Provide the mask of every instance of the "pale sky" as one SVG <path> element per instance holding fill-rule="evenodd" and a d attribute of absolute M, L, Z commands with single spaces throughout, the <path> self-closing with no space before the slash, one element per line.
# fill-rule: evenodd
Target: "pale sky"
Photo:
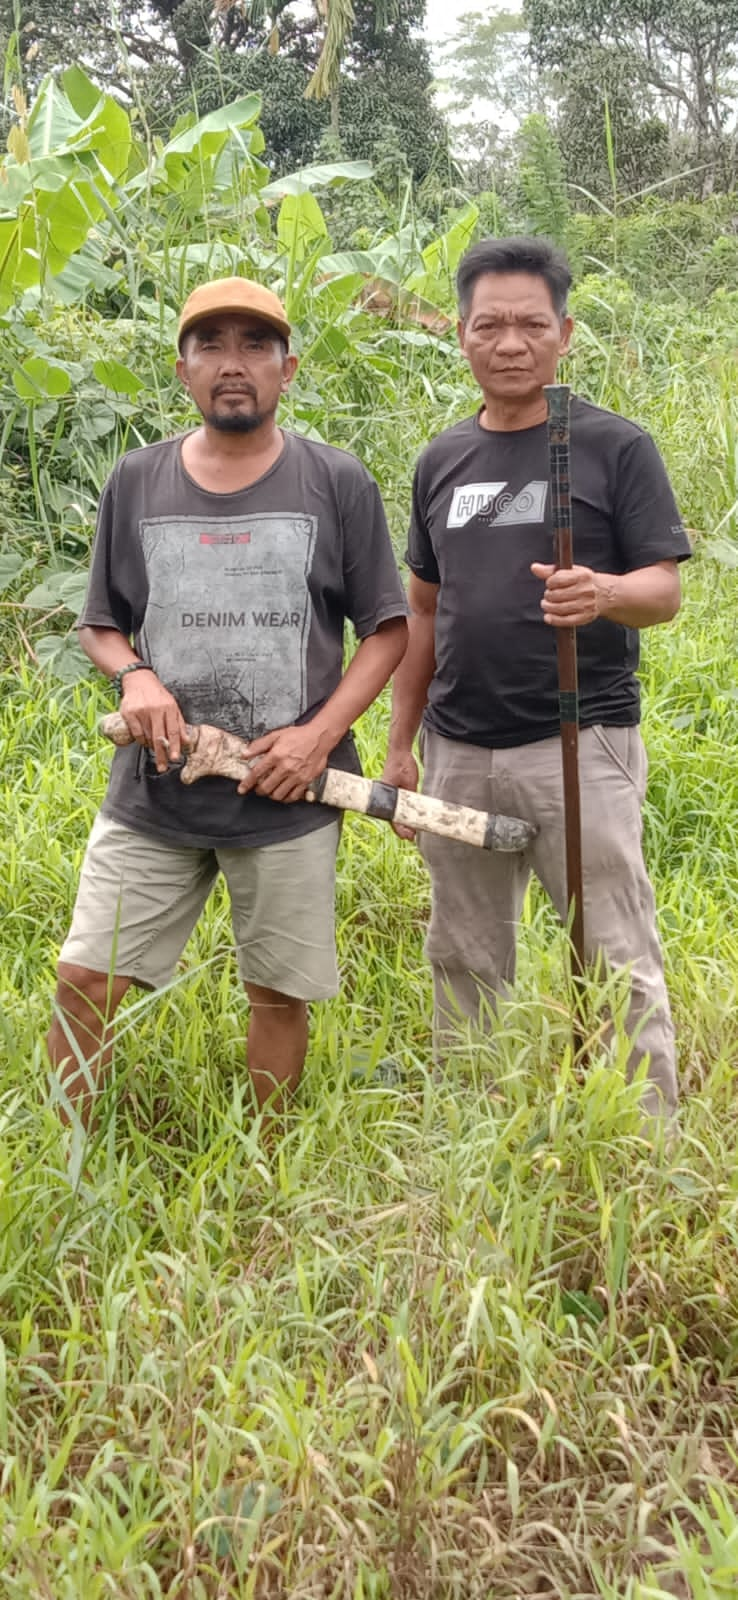
<path fill-rule="evenodd" d="M 448 117 L 452 127 L 455 121 L 468 121 L 467 112 L 461 118 L 449 105 L 449 67 L 444 58 L 443 46 L 458 32 L 460 19 L 464 14 L 477 13 L 487 17 L 498 12 L 520 12 L 524 0 L 496 0 L 491 4 L 486 0 L 426 0 L 426 14 L 423 32 L 430 50 L 432 68 L 437 76 L 435 95 L 437 106 Z M 506 128 L 508 120 L 504 114 L 500 117 L 499 107 L 478 99 L 472 108 L 474 116 L 482 120 L 492 118 Z"/>
<path fill-rule="evenodd" d="M 477 12 L 484 14 L 493 14 L 497 11 L 519 11 L 522 7 L 522 0 L 499 0 L 499 4 L 489 5 L 483 0 L 426 0 L 426 13 L 424 34 L 433 49 L 458 30 L 458 20 L 464 13 Z"/>

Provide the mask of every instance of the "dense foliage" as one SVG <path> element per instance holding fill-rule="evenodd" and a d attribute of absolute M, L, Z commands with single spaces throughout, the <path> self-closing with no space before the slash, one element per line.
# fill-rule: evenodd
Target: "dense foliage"
<path fill-rule="evenodd" d="M 724 1600 L 738 1592 L 738 1326 L 735 1065 L 738 1054 L 738 692 L 735 681 L 738 455 L 733 268 L 720 248 L 730 200 L 573 219 L 561 205 L 561 171 L 534 122 L 511 209 L 541 227 L 550 202 L 580 261 L 571 379 L 579 390 L 646 423 L 661 444 L 696 544 L 679 621 L 649 636 L 642 670 L 651 774 L 645 827 L 678 1030 L 683 1099 L 681 1131 L 668 1152 L 641 1126 L 621 1035 L 612 1060 L 593 1025 L 586 1076 L 572 1063 L 562 936 L 537 891 L 526 902 L 519 977 L 487 1053 L 461 1051 L 442 1074 L 430 1065 L 428 973 L 420 949 L 429 893 L 419 854 L 382 827 L 356 817 L 344 828 L 339 885 L 340 999 L 315 1011 L 305 1083 L 270 1155 L 254 1122 L 242 1065 L 244 1005 L 232 965 L 226 903 L 213 900 L 166 995 L 133 997 L 121 1013 L 115 1071 L 93 1138 L 61 1128 L 42 1046 L 54 963 L 108 761 L 95 727 L 110 694 L 80 659 L 68 630 L 83 585 L 98 488 L 121 448 L 171 433 L 189 418 L 173 376 L 173 328 L 183 295 L 201 276 L 248 269 L 285 294 L 302 365 L 284 413 L 288 425 L 355 449 L 379 478 L 400 548 L 414 457 L 427 438 L 475 404 L 453 337 L 453 269 L 466 243 L 500 214 L 494 195 L 456 208 L 434 232 L 399 193 L 393 226 L 364 166 L 332 164 L 273 183 L 265 167 L 255 99 L 247 97 L 148 150 L 123 109 L 75 70 L 20 112 L 0 220 L 0 778 L 4 824 L 0 845 L 0 1591 L 11 1600 L 278 1600 Z M 367 770 L 381 769 L 387 705 L 366 716 L 358 733 Z M 621 985 L 591 985 L 591 1001 L 621 1015 Z M 403 1071 L 393 1084 L 379 1068 L 390 1053 Z"/>
<path fill-rule="evenodd" d="M 0 43 L 17 79 L 36 89 L 46 72 L 76 60 L 133 111 L 139 124 L 151 136 L 168 133 L 177 118 L 196 105 L 201 116 L 247 94 L 259 92 L 263 105 L 262 125 L 272 170 L 284 171 L 314 159 L 329 126 L 347 156 L 370 157 L 378 143 L 391 139 L 397 151 L 402 151 L 412 176 L 420 182 L 434 165 L 448 163 L 447 129 L 431 98 L 432 75 L 427 47 L 421 35 L 425 0 L 352 0 L 352 5 L 294 6 L 292 0 L 206 5 L 199 0 L 153 0 L 107 9 L 75 0 L 57 0 L 27 7 L 12 0 L 0 0 Z"/>

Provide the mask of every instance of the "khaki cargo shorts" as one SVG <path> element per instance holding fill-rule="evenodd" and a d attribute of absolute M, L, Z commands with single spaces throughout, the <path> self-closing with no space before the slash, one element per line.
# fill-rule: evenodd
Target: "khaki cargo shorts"
<path fill-rule="evenodd" d="M 176 846 L 132 830 L 99 814 L 94 822 L 84 860 L 71 928 L 60 954 L 61 962 L 130 978 L 145 988 L 160 988 L 170 981 L 184 948 L 221 870 L 228 886 L 239 969 L 242 980 L 303 1000 L 322 1000 L 337 994 L 338 982 L 335 947 L 335 865 L 340 823 L 334 821 L 301 837 L 258 848 L 197 848 Z"/>

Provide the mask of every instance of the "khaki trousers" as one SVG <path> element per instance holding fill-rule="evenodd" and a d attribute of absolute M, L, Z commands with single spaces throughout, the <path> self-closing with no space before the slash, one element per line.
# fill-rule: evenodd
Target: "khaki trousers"
<path fill-rule="evenodd" d="M 424 793 L 532 821 L 540 831 L 525 852 L 512 855 L 488 852 L 428 834 L 421 835 L 421 848 L 432 878 L 432 909 L 426 944 L 434 982 L 434 1037 L 442 1049 L 460 1016 L 484 1027 L 480 999 L 498 994 L 514 981 L 517 928 L 531 871 L 539 879 L 563 921 L 567 916 L 562 765 L 559 737 L 505 750 L 492 750 L 448 740 L 427 729 L 423 731 Z M 584 891 L 583 915 L 587 961 L 602 959 L 611 971 L 630 969 L 630 1003 L 625 1027 L 633 1040 L 630 1071 L 648 1054 L 649 1108 L 675 1109 L 677 1098 L 674 1034 L 655 919 L 654 897 L 643 859 L 641 809 L 646 787 L 647 758 L 638 727 L 595 726 L 580 731 L 580 773 Z"/>

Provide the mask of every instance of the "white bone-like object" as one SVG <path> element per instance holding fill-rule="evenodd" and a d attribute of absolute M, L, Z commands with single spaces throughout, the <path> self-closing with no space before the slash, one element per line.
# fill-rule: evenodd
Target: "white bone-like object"
<path fill-rule="evenodd" d="M 307 789 L 304 799 L 344 810 L 352 810 L 421 831 L 430 832 L 485 849 L 506 852 L 521 852 L 538 832 L 536 826 L 525 820 L 482 811 L 329 767 Z M 205 777 L 220 776 L 240 781 L 253 763 L 245 758 L 246 740 L 205 723 L 187 728 L 180 778 L 187 786 Z M 134 740 L 121 713 L 112 713 L 100 719 L 101 732 L 117 746 L 128 746 Z"/>

